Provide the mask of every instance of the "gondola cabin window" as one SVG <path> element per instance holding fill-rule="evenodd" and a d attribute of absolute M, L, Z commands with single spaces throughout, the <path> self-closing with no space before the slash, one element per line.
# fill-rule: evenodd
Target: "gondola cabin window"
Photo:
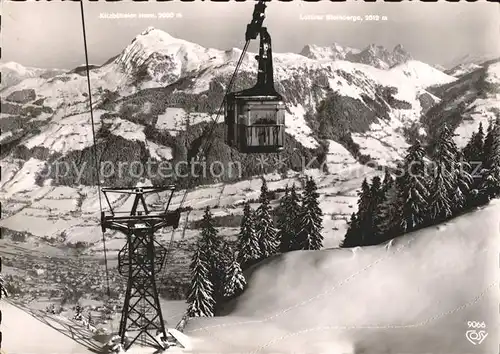
<path fill-rule="evenodd" d="M 251 147 L 262 146 L 283 146 L 284 115 L 284 111 L 280 109 L 279 104 L 273 103 L 260 103 L 256 104 L 249 104 L 249 109 L 246 127 L 247 133 L 247 145 Z"/>
<path fill-rule="evenodd" d="M 284 123 L 285 117 L 284 106 L 282 102 L 278 101 L 248 101 L 238 105 L 238 118 L 240 144 L 240 150 L 246 152 L 257 152 L 261 151 L 265 152 L 280 151 L 284 144 L 284 134 L 285 128 Z"/>
<path fill-rule="evenodd" d="M 267 153 L 278 152 L 282 150 L 284 145 L 285 125 L 285 106 L 283 102 L 280 98 L 273 96 L 236 96 L 230 95 L 227 102 L 225 114 L 226 114 L 226 138 L 227 144 L 244 153 Z"/>

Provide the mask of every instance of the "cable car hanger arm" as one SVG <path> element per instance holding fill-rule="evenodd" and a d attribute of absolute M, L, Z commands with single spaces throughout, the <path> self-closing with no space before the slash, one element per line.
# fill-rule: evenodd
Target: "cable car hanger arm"
<path fill-rule="evenodd" d="M 272 51 L 271 46 L 271 37 L 266 27 L 262 27 L 265 16 L 265 11 L 266 7 L 265 1 L 260 0 L 255 6 L 252 21 L 247 26 L 245 37 L 247 42 L 260 36 L 259 54 L 255 57 L 258 61 L 258 72 L 256 85 L 250 89 L 251 91 L 260 92 L 265 95 L 269 95 L 274 96 L 278 95 L 274 88 Z"/>
<path fill-rule="evenodd" d="M 226 89 L 223 101 L 216 116 L 212 121 L 210 126 L 207 126 L 207 133 L 203 139 L 205 141 L 200 148 L 192 155 L 188 157 L 188 164 L 190 167 L 193 161 L 203 157 L 201 156 L 212 147 L 212 142 L 208 142 L 216 127 L 218 120 L 218 118 L 225 104 L 227 95 L 232 91 L 232 88 L 237 75 L 238 70 L 246 54 L 250 41 L 260 35 L 261 37 L 261 48 L 263 47 L 262 38 L 269 38 L 268 42 L 269 52 L 271 52 L 270 45 L 270 37 L 266 29 L 262 27 L 263 22 L 265 18 L 265 14 L 264 13 L 267 6 L 263 0 L 261 0 L 255 5 L 251 23 L 247 25 L 245 36 L 246 42 L 235 69 Z M 272 58 L 268 56 L 271 64 L 271 80 L 264 80 L 260 79 L 262 83 L 272 82 Z M 259 76 L 256 87 L 264 86 L 259 84 L 259 79 L 262 75 L 260 74 L 261 70 L 260 65 L 261 60 L 259 60 Z M 263 68 L 263 72 L 267 72 L 269 71 Z"/>
<path fill-rule="evenodd" d="M 259 34 L 262 27 L 263 22 L 265 18 L 265 11 L 266 7 L 265 2 L 261 0 L 255 5 L 251 23 L 247 25 L 247 29 L 246 31 L 245 38 L 247 42 L 253 39 L 256 39 Z"/>

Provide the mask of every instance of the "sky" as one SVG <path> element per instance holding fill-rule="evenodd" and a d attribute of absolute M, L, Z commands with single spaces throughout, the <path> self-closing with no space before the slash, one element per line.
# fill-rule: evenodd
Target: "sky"
<path fill-rule="evenodd" d="M 477 56 L 500 56 L 500 6 L 490 2 L 460 3 L 439 2 L 435 3 L 410 2 L 394 3 L 377 2 L 373 3 L 349 1 L 345 3 L 335 3 L 324 1 L 317 3 L 306 3 L 302 1 L 287 3 L 271 1 L 268 5 L 265 23 L 271 35 L 275 52 L 299 52 L 306 44 L 329 45 L 333 43 L 362 49 L 372 43 L 391 49 L 399 43 L 410 52 L 414 58 L 432 64 L 449 65 L 458 58 L 468 55 Z M 84 2 L 84 11 L 90 64 L 101 64 L 119 53 L 141 32 L 150 26 L 166 31 L 172 36 L 194 42 L 206 47 L 225 50 L 230 48 L 243 46 L 246 24 L 251 20 L 254 1 L 224 3 L 202 2 L 183 3 L 178 1 L 159 3 L 154 2 L 134 3 L 125 1 L 117 3 Z M 42 2 L 3 2 L 2 7 L 2 62 L 14 61 L 26 66 L 70 69 L 85 63 L 80 2 Z M 321 14 L 362 16 L 369 15 L 385 16 L 387 20 L 373 21 L 348 21 L 304 20 L 304 16 Z M 157 14 L 170 12 L 182 14 L 182 18 L 132 19 L 102 19 L 99 14 L 121 13 L 136 14 Z"/>

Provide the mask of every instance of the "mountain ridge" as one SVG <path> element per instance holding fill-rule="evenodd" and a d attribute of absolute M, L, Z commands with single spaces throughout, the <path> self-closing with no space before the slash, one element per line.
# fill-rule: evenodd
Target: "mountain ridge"
<path fill-rule="evenodd" d="M 357 154 L 355 145 L 361 146 L 361 150 L 371 150 L 370 143 L 379 145 L 383 136 L 392 136 L 393 141 L 388 145 L 397 144 L 402 152 L 407 145 L 401 129 L 411 121 L 417 121 L 422 111 L 419 96 L 426 94 L 425 87 L 429 85 L 448 83 L 456 79 L 413 59 L 387 69 L 380 69 L 366 64 L 343 61 L 326 62 L 291 53 L 274 53 L 274 61 L 276 87 L 287 98 L 287 130 L 289 135 L 306 149 L 316 149 L 320 144 L 316 135 L 321 134 L 323 139 L 340 140 L 353 148 L 352 153 Z M 204 114 L 217 109 L 229 77 L 241 52 L 237 49 L 223 51 L 204 47 L 172 36 L 153 27 L 149 27 L 138 35 L 108 64 L 90 70 L 95 107 L 105 109 L 103 113 L 96 112 L 96 117 L 120 117 L 133 123 L 153 127 L 159 121 L 170 120 L 168 110 L 183 109 Z M 32 80 L 6 90 L 7 95 L 26 89 L 35 103 L 35 98 L 44 102 L 42 109 L 55 111 L 50 124 L 54 125 L 61 117 L 85 112 L 86 84 L 86 78 L 74 70 L 46 81 Z M 323 127 L 332 132 L 329 136 L 312 129 L 305 118 L 306 112 L 314 112 L 330 91 L 337 92 L 337 105 L 344 108 L 342 122 L 323 122 L 334 129 Z M 252 53 L 246 53 L 234 89 L 251 86 L 257 69 L 257 63 Z M 20 109 L 15 102 L 7 102 L 5 112 L 15 113 Z M 383 146 L 379 146 L 376 159 L 389 152 Z M 371 123 L 377 133 L 368 137 L 362 135 L 371 131 Z M 48 120 L 39 116 L 36 122 L 37 127 Z M 163 138 L 153 143 L 162 145 L 172 138 Z M 347 131 L 340 131 L 333 126 L 340 123 Z M 374 52 L 381 51 L 380 47 L 370 46 L 369 51 Z M 404 52 L 402 46 L 395 46 L 394 52 Z M 170 121 L 169 126 L 181 124 Z M 208 119 L 209 114 L 198 123 Z M 350 131 L 357 126 L 358 131 Z"/>

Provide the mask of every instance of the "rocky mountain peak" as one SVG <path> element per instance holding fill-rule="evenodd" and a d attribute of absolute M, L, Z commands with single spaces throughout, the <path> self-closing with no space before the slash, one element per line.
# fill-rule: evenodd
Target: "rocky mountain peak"
<path fill-rule="evenodd" d="M 305 45 L 300 54 L 312 59 L 327 60 L 344 60 L 373 66 L 382 69 L 386 69 L 413 59 L 409 52 L 405 50 L 401 44 L 396 45 L 392 51 L 389 50 L 383 46 L 373 43 L 367 46 L 365 49 L 361 50 L 343 46 L 337 43 L 334 43 L 329 46 L 320 46 L 311 44 Z"/>
<path fill-rule="evenodd" d="M 305 45 L 299 54 L 307 57 L 311 59 L 324 60 L 347 60 L 347 55 L 358 52 L 358 50 L 351 48 L 345 47 L 335 42 L 328 46 L 322 46 L 311 44 Z"/>

